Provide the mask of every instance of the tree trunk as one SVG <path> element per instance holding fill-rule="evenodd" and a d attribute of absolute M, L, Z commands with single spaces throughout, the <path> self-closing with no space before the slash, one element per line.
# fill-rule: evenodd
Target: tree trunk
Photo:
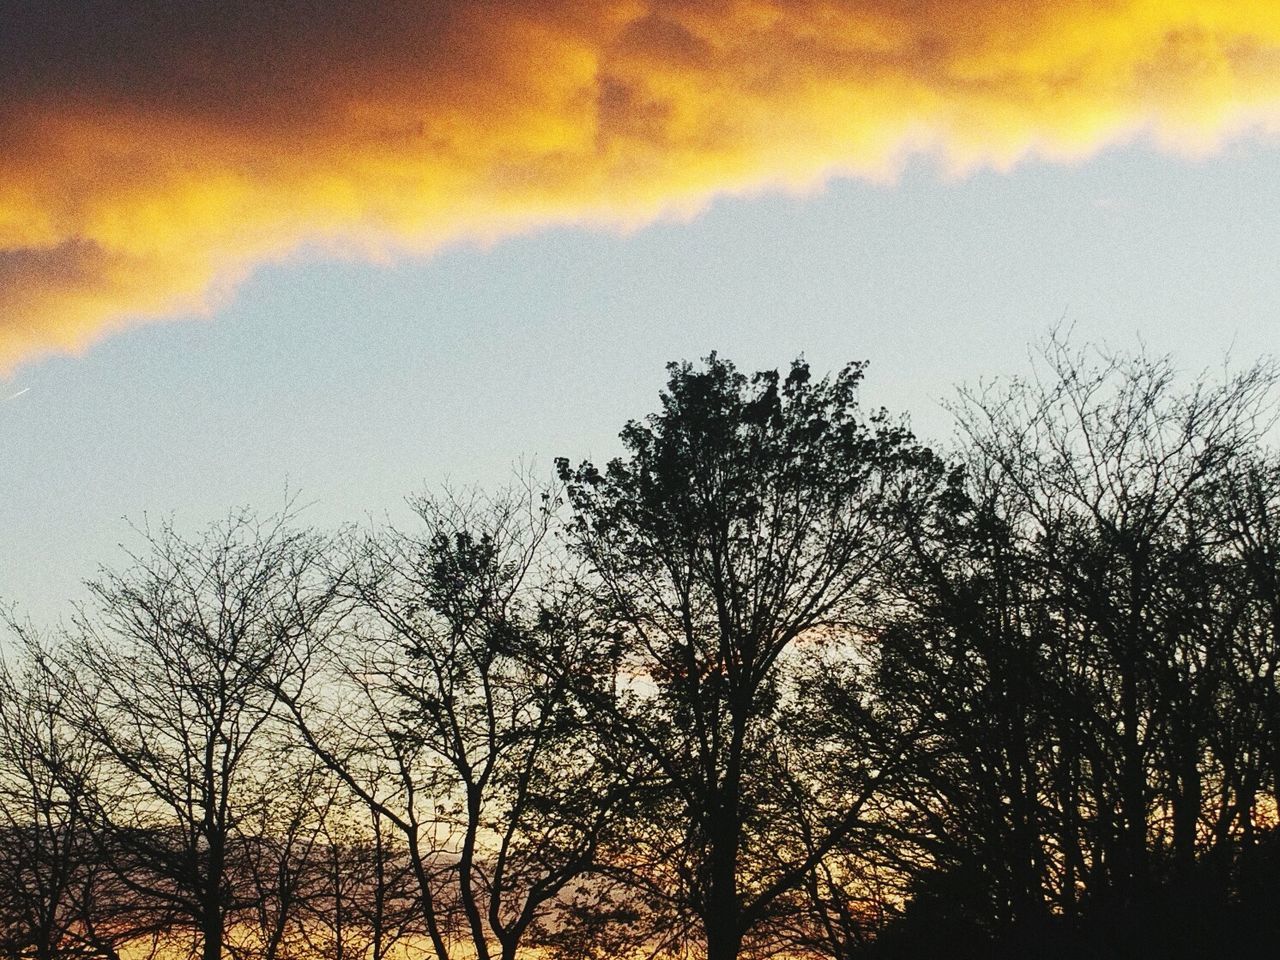
<path fill-rule="evenodd" d="M 202 945 L 201 960 L 222 960 L 224 933 L 224 921 L 222 895 L 225 859 L 225 838 L 210 830 L 208 837 L 208 861 L 201 921 Z"/>
<path fill-rule="evenodd" d="M 737 863 L 741 832 L 741 798 L 742 756 L 745 739 L 745 719 L 735 718 L 733 732 L 721 787 L 712 795 L 707 826 L 709 844 L 707 901 L 704 921 L 707 941 L 707 960 L 736 960 L 740 949 L 742 936 L 740 910 L 737 886 Z"/>
<path fill-rule="evenodd" d="M 1180 757 L 1176 791 L 1173 800 L 1173 840 L 1175 864 L 1180 880 L 1185 883 L 1190 880 L 1196 866 L 1196 833 L 1202 802 L 1202 788 L 1196 756 L 1188 740 L 1180 737 Z"/>
<path fill-rule="evenodd" d="M 202 926 L 203 939 L 202 948 L 202 960 L 222 960 L 223 944 L 223 920 L 220 908 L 215 908 L 207 912 Z"/>
<path fill-rule="evenodd" d="M 1120 848 L 1123 856 L 1122 873 L 1119 879 L 1122 884 L 1125 899 L 1131 903 L 1144 896 L 1146 884 L 1147 834 L 1146 781 L 1139 732 L 1139 712 L 1136 667 L 1132 661 L 1133 651 L 1125 650 L 1126 662 L 1121 665 L 1121 715 L 1122 723 L 1121 740 L 1122 750 L 1120 776 L 1123 839 Z"/>
<path fill-rule="evenodd" d="M 731 917 L 728 921 L 721 923 L 709 920 L 707 926 L 707 960 L 737 960 L 741 945 L 741 937 L 737 930 L 736 918 Z"/>

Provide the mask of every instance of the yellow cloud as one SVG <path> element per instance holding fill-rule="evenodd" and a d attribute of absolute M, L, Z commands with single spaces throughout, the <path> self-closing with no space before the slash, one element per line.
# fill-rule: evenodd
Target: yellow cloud
<path fill-rule="evenodd" d="M 835 174 L 886 177 L 909 151 L 932 150 L 958 173 L 982 164 L 1006 168 L 1029 154 L 1070 159 L 1137 135 L 1177 150 L 1204 151 L 1243 131 L 1280 127 L 1280 3 L 1231 0 L 868 0 L 657 0 L 325 3 L 318 0 L 197 2 L 32 0 L 7 10 L 0 101 L 0 370 L 49 351 L 76 351 L 119 325 L 204 309 L 258 263 L 286 255 L 303 244 L 370 257 L 425 250 L 465 237 L 493 238 L 552 221 L 634 225 L 666 212 L 695 210 L 716 192 L 811 185 Z"/>

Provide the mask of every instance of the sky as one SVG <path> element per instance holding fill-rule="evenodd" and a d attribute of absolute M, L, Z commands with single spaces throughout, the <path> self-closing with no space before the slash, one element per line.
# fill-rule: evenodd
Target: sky
<path fill-rule="evenodd" d="M 623 421 L 653 409 L 666 361 L 718 351 L 747 369 L 783 366 L 800 353 L 819 371 L 868 358 L 867 402 L 909 412 L 921 435 L 945 440 L 949 421 L 939 402 L 960 382 L 1027 370 L 1027 346 L 1057 324 L 1073 324 L 1076 338 L 1170 353 L 1189 372 L 1275 351 L 1280 274 L 1280 4 L 1122 0 L 817 2 L 786 0 L 427 3 L 337 3 L 53 2 L 0 5 L 0 392 L 0 597 L 43 621 L 57 617 L 100 563 L 120 563 L 132 522 L 169 513 L 190 530 L 242 503 L 272 511 L 297 492 L 305 520 L 324 526 L 403 510 L 405 496 L 443 483 L 501 485 L 521 459 L 547 471 L 554 456 L 607 458 Z"/>

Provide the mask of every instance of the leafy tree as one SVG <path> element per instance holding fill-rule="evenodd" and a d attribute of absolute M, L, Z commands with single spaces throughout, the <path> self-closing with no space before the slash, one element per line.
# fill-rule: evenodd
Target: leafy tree
<path fill-rule="evenodd" d="M 597 724 L 620 753 L 658 771 L 665 786 L 661 802 L 617 862 L 637 887 L 668 904 L 676 930 L 696 926 L 710 960 L 736 957 L 753 935 L 764 949 L 769 922 L 822 859 L 854 829 L 880 772 L 830 792 L 801 775 L 812 758 L 796 754 L 782 724 L 795 691 L 790 664 L 814 644 L 853 637 L 883 592 L 883 570 L 904 544 L 897 517 L 921 489 L 933 489 L 940 467 L 904 426 L 881 411 L 863 414 L 857 398 L 864 366 L 852 363 L 830 378 L 814 380 L 807 365 L 797 360 L 785 376 L 770 370 L 749 377 L 713 354 L 702 368 L 672 363 L 659 412 L 628 424 L 620 435 L 627 453 L 601 469 L 558 461 L 572 510 L 571 543 L 596 577 L 601 614 L 619 641 L 613 677 L 580 691 Z"/>

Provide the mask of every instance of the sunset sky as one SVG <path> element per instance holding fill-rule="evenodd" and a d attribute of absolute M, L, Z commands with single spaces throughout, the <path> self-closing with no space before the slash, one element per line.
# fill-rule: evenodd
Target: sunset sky
<path fill-rule="evenodd" d="M 869 0 L 655 0 L 335 3 L 319 0 L 0 3 L 0 596 L 45 619 L 131 535 L 122 519 L 169 513 L 194 526 L 245 502 L 270 511 L 298 490 L 307 520 L 324 525 L 398 509 L 404 495 L 441 482 L 501 484 L 517 460 L 610 455 L 621 422 L 651 409 L 667 360 L 719 351 L 744 367 L 779 366 L 801 351 L 819 370 L 870 358 L 869 401 L 908 411 L 922 434 L 946 437 L 939 401 L 960 381 L 1026 370 L 1026 345 L 1057 323 L 1075 324 L 1077 337 L 1171 353 L 1189 371 L 1276 350 L 1280 274 L 1280 3 L 1275 0 Z"/>

